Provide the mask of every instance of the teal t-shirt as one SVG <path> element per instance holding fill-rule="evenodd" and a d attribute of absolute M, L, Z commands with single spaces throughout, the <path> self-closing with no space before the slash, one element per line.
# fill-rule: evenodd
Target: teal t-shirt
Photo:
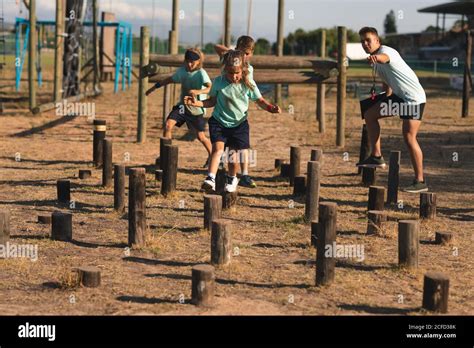
<path fill-rule="evenodd" d="M 184 65 L 176 70 L 172 77 L 173 82 L 181 84 L 181 89 L 180 104 L 184 105 L 184 97 L 188 95 L 190 90 L 195 89 L 201 89 L 205 88 L 204 83 L 212 83 L 207 73 L 204 69 L 199 69 L 191 72 L 187 71 Z M 185 105 L 188 112 L 194 115 L 198 115 L 205 114 L 205 109 L 203 108 L 196 107 Z M 201 94 L 197 96 L 199 100 L 205 100 L 206 98 L 205 94 Z"/>
<path fill-rule="evenodd" d="M 249 100 L 256 101 L 262 97 L 260 92 L 252 78 L 250 81 L 254 86 L 253 90 L 249 88 L 243 83 L 230 83 L 224 75 L 219 75 L 213 82 L 209 95 L 211 97 L 216 97 L 216 104 L 212 116 L 213 117 L 226 128 L 234 128 L 246 120 L 248 111 Z"/>

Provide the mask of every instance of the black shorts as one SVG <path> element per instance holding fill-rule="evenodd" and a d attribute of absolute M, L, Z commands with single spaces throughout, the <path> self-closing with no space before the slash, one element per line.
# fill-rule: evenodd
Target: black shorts
<path fill-rule="evenodd" d="M 393 94 L 387 97 L 385 93 L 377 94 L 374 100 L 370 98 L 360 101 L 361 110 L 362 118 L 363 118 L 366 111 L 373 106 L 377 104 L 379 105 L 380 113 L 383 116 L 398 116 L 402 119 L 421 120 L 424 112 L 425 103 L 417 104 L 407 104 L 403 99 L 398 96 Z"/>
<path fill-rule="evenodd" d="M 211 117 L 208 122 L 209 126 L 210 138 L 211 142 L 214 143 L 220 141 L 224 142 L 226 147 L 228 147 L 231 149 L 241 150 L 250 148 L 249 133 L 249 124 L 247 120 L 246 120 L 236 127 L 232 128 L 227 128 L 222 125 L 213 117 Z"/>
<path fill-rule="evenodd" d="M 176 121 L 176 126 L 181 127 L 186 122 L 188 129 L 194 129 L 199 132 L 205 131 L 206 124 L 206 120 L 205 120 L 203 115 L 192 115 L 187 113 L 184 106 L 177 105 L 173 107 L 173 108 L 167 119 L 170 119 Z"/>

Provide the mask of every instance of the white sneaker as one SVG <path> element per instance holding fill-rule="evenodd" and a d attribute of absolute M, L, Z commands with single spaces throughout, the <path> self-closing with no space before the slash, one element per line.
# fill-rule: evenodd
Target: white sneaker
<path fill-rule="evenodd" d="M 215 181 L 216 180 L 209 176 L 207 176 L 203 183 L 201 187 L 201 189 L 207 192 L 211 192 L 215 191 L 215 185 L 216 187 Z"/>
<path fill-rule="evenodd" d="M 228 192 L 235 192 L 237 189 L 238 184 L 238 180 L 236 176 L 233 177 L 226 175 L 226 180 L 225 191 Z"/>

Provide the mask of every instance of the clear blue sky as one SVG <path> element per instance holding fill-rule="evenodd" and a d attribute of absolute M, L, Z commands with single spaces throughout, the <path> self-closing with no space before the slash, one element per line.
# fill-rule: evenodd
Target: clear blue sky
<path fill-rule="evenodd" d="M 298 28 L 309 30 L 321 27 L 331 27 L 337 25 L 343 25 L 354 30 L 366 25 L 374 26 L 383 32 L 383 21 L 387 13 L 393 8 L 398 18 L 397 25 L 399 33 L 416 32 L 424 29 L 429 25 L 435 25 L 435 14 L 421 14 L 416 11 L 421 8 L 447 2 L 453 0 L 395 0 L 390 1 L 380 0 L 286 0 L 285 35 Z M 153 7 L 153 0 L 99 0 L 101 9 L 114 12 L 120 20 L 131 22 L 137 35 L 141 25 L 152 25 Z M 253 0 L 251 28 L 250 35 L 256 38 L 263 37 L 273 42 L 276 38 L 277 0 Z M 200 15 L 200 0 L 180 0 L 180 6 L 182 18 L 180 22 L 180 42 L 191 43 L 196 43 L 199 37 Z M 224 0 L 205 0 L 205 42 L 214 41 L 222 34 L 223 26 L 223 15 Z M 162 38 L 166 37 L 171 25 L 171 0 L 155 0 L 155 9 L 154 30 L 155 34 Z M 236 37 L 246 33 L 248 6 L 248 0 L 232 0 L 232 35 Z M 54 19 L 55 0 L 37 0 L 37 11 L 39 19 Z M 16 0 L 4 0 L 6 22 L 12 22 L 16 16 L 25 17 L 29 11 L 23 9 L 21 16 Z M 446 21 L 446 26 L 450 27 L 457 17 L 450 16 Z M 293 17 L 289 18 L 292 13 Z"/>

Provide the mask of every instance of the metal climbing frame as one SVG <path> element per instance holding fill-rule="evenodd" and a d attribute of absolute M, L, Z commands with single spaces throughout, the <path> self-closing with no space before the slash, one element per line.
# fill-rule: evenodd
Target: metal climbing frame
<path fill-rule="evenodd" d="M 118 22 L 98 22 L 98 27 L 116 27 L 115 63 L 114 92 L 118 92 L 120 77 L 123 90 L 131 87 L 133 62 L 132 59 L 132 25 L 126 22 L 120 21 Z M 16 52 L 15 58 L 16 74 L 16 90 L 18 91 L 20 87 L 21 76 L 25 59 L 26 52 L 28 48 L 28 40 L 30 29 L 28 19 L 16 18 L 15 28 L 16 30 L 15 42 Z M 37 26 L 56 26 L 55 21 L 37 21 Z M 41 70 L 38 66 L 38 81 L 40 87 L 42 83 Z M 84 22 L 83 26 L 92 26 L 92 22 Z M 25 34 L 22 39 L 23 28 L 25 28 Z M 20 46 L 23 38 L 23 47 Z"/>

